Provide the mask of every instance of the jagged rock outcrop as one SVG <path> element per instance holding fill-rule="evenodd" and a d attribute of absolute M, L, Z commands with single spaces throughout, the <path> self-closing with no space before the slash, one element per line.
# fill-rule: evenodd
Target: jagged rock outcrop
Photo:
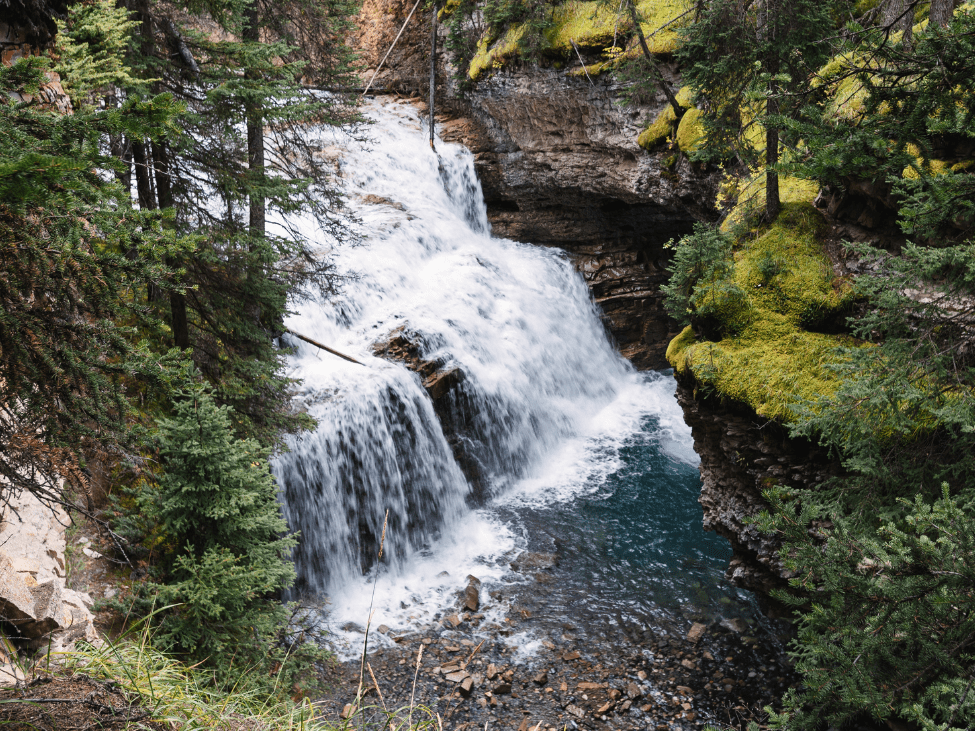
<path fill-rule="evenodd" d="M 773 614 L 779 609 L 767 596 L 772 589 L 784 587 L 792 575 L 783 565 L 778 554 L 782 543 L 744 521 L 769 507 L 762 495 L 764 489 L 780 484 L 800 488 L 813 488 L 838 471 L 839 466 L 824 449 L 809 441 L 791 438 L 781 424 L 757 416 L 748 406 L 720 402 L 716 397 L 704 398 L 695 394 L 694 386 L 686 377 L 679 380 L 677 395 L 685 420 L 692 429 L 695 449 L 701 458 L 702 489 L 700 499 L 704 514 L 704 527 L 728 539 L 732 545 L 734 553 L 726 575 L 734 583 L 755 592 Z"/>
<path fill-rule="evenodd" d="M 80 638 L 97 644 L 99 639 L 89 607 L 93 602 L 89 595 L 66 588 L 65 534 L 68 518 L 62 509 L 53 510 L 29 493 L 21 491 L 10 495 L 0 517 L 0 631 L 21 650 L 51 649 L 54 653 L 62 651 Z M 17 665 L 10 657 L 0 657 L 0 686 L 19 680 Z"/>
<path fill-rule="evenodd" d="M 34 3 L 15 0 L 0 0 L 0 61 L 5 66 L 12 65 L 17 59 L 43 54 L 46 45 L 52 41 L 56 30 L 54 15 L 65 11 L 66 3 Z M 70 100 L 61 85 L 59 75 L 52 71 L 46 71 L 47 82 L 42 84 L 35 95 L 11 93 L 18 102 L 31 102 L 36 100 L 41 107 L 52 109 L 60 113 L 69 113 L 72 109 Z"/>
<path fill-rule="evenodd" d="M 428 360 L 423 357 L 421 336 L 403 327 L 395 329 L 387 338 L 373 345 L 373 353 L 379 357 L 400 362 L 420 377 L 422 385 L 429 396 L 445 437 L 461 470 L 471 486 L 471 499 L 477 504 L 486 498 L 486 476 L 474 450 L 471 440 L 465 436 L 471 429 L 475 410 L 461 387 L 467 377 L 463 370 L 442 360 Z"/>
<path fill-rule="evenodd" d="M 442 63 L 438 79 L 438 131 L 445 140 L 463 143 L 473 152 L 494 234 L 525 242 L 562 247 L 571 253 L 604 313 L 604 322 L 624 353 L 640 368 L 664 368 L 666 343 L 680 330 L 663 309 L 659 286 L 665 279 L 670 253 L 663 245 L 689 231 L 695 221 L 714 218 L 716 174 L 699 169 L 680 153 L 663 147 L 651 154 L 637 146 L 638 133 L 667 105 L 662 94 L 642 105 L 621 105 L 622 85 L 607 76 L 590 79 L 566 75 L 566 70 L 523 64 L 500 69 L 467 92 L 459 93 L 452 82 L 453 68 Z M 429 15 L 416 12 L 376 79 L 375 86 L 413 97 L 424 112 L 429 59 Z M 366 0 L 360 15 L 358 43 L 369 68 L 363 76 L 369 79 L 414 5 L 400 0 Z M 667 70 L 675 87 L 679 85 L 672 70 Z"/>

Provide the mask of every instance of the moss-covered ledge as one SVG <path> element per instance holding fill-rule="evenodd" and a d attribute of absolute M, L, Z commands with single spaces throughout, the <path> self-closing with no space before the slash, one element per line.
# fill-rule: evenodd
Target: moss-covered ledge
<path fill-rule="evenodd" d="M 537 46 L 529 42 L 526 24 L 514 24 L 499 35 L 482 38 L 468 71 L 470 78 L 476 82 L 492 70 L 501 68 L 509 62 L 523 58 L 527 47 L 532 46 L 544 56 L 557 62 L 575 59 L 578 52 L 601 52 L 607 57 L 607 61 L 582 67 L 591 76 L 616 67 L 621 61 L 638 56 L 642 52 L 636 43 L 633 23 L 625 11 L 617 11 L 600 0 L 569 0 L 548 10 L 548 23 Z M 667 56 L 676 50 L 681 20 L 692 6 L 689 0 L 640 0 L 636 7 L 650 52 L 656 55 Z"/>
<path fill-rule="evenodd" d="M 832 366 L 838 363 L 837 346 L 849 343 L 845 335 L 831 333 L 851 306 L 853 296 L 850 282 L 835 276 L 823 243 L 829 227 L 822 214 L 812 204 L 817 187 L 804 181 L 782 180 L 782 211 L 774 223 L 750 225 L 744 203 L 727 218 L 725 229 L 735 236 L 734 260 L 727 279 L 714 286 L 720 289 L 708 328 L 688 326 L 668 347 L 667 359 L 684 381 L 724 399 L 748 406 L 759 416 L 786 424 L 793 420 L 795 405 L 834 393 L 839 382 Z M 759 192 L 746 186 L 742 194 L 753 208 L 761 203 Z"/>
<path fill-rule="evenodd" d="M 726 576 L 734 583 L 756 592 L 767 614 L 780 615 L 785 609 L 768 596 L 773 589 L 784 589 L 790 576 L 779 557 L 780 541 L 759 531 L 750 519 L 768 507 L 763 496 L 764 489 L 781 484 L 809 490 L 842 470 L 838 462 L 812 440 L 790 437 L 788 426 L 796 417 L 795 406 L 835 392 L 840 382 L 832 367 L 841 359 L 837 346 L 850 344 L 847 336 L 833 332 L 836 322 L 842 322 L 853 300 L 851 283 L 835 275 L 824 244 L 831 228 L 812 202 L 818 187 L 805 181 L 781 179 L 782 212 L 772 224 L 751 220 L 750 212 L 763 208 L 762 178 L 756 177 L 737 190 L 739 203 L 725 220 L 724 233 L 733 237 L 733 260 L 724 280 L 713 284 L 718 307 L 709 307 L 708 321 L 697 320 L 670 342 L 666 355 L 678 381 L 678 399 L 694 437 L 694 446 L 701 459 L 703 527 L 729 539 L 734 551 Z"/>

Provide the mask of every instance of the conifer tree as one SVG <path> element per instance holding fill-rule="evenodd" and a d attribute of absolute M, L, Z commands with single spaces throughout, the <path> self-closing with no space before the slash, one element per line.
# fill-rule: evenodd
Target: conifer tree
<path fill-rule="evenodd" d="M 132 99 L 111 112 L 81 108 L 71 115 L 61 115 L 41 107 L 36 92 L 46 80 L 47 59 L 32 56 L 0 69 L 0 247 L 0 469 L 4 490 L 25 489 L 50 503 L 73 503 L 68 491 L 82 498 L 89 489 L 85 461 L 97 454 L 121 457 L 134 448 L 127 422 L 130 415 L 125 388 L 126 380 L 137 377 L 147 384 L 166 376 L 165 369 L 176 365 L 165 353 L 152 357 L 138 345 L 135 327 L 151 325 L 150 313 L 129 297 L 133 290 L 170 287 L 173 280 L 164 258 L 186 250 L 189 245 L 164 229 L 158 213 L 132 212 L 125 203 L 127 193 L 97 171 L 111 169 L 114 161 L 101 153 L 100 141 L 110 134 L 137 136 L 160 134 L 171 125 L 176 110 L 170 98 Z M 91 509 L 83 498 L 77 507 Z"/>
<path fill-rule="evenodd" d="M 289 664 L 287 672 L 292 675 L 317 654 L 313 649 L 287 642 L 283 636 L 290 609 L 280 601 L 280 593 L 291 586 L 296 575 L 287 555 L 296 544 L 296 536 L 289 535 L 277 499 L 277 486 L 267 464 L 269 450 L 261 447 L 256 440 L 235 438 L 230 406 L 217 406 L 205 386 L 192 386 L 176 404 L 174 418 L 161 420 L 156 439 L 161 473 L 156 486 L 145 489 L 139 502 L 145 517 L 156 525 L 160 558 L 154 571 L 158 580 L 141 585 L 138 607 L 145 611 L 168 607 L 154 637 L 157 643 L 208 662 L 220 680 L 233 679 L 236 684 L 273 684 L 273 667 Z M 258 677 L 252 681 L 240 680 L 241 671 L 252 671 Z"/>
<path fill-rule="evenodd" d="M 822 40 L 832 28 L 829 4 L 810 0 L 713 0 L 702 4 L 697 19 L 682 31 L 682 43 L 677 52 L 685 82 L 694 89 L 705 110 L 704 119 L 706 132 L 703 156 L 716 159 L 737 158 L 748 165 L 762 160 L 766 178 L 766 217 L 773 220 L 779 211 L 778 175 L 781 117 L 792 115 L 812 73 L 826 58 L 829 50 Z M 764 127 L 764 150 L 761 155 L 752 141 L 752 131 L 759 123 Z"/>

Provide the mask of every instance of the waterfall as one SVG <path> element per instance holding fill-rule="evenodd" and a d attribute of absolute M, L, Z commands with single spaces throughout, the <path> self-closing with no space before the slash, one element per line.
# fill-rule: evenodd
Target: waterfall
<path fill-rule="evenodd" d="M 373 109 L 368 142 L 344 139 L 341 169 L 346 199 L 359 218 L 363 242 L 336 251 L 338 267 L 349 278 L 340 297 L 327 303 L 305 302 L 286 324 L 295 331 L 352 355 L 365 365 L 346 362 L 298 341 L 290 363 L 302 384 L 301 400 L 320 424 L 314 432 L 290 441 L 290 451 L 276 458 L 273 467 L 283 492 L 286 519 L 302 535 L 295 556 L 300 591 L 331 595 L 363 575 L 374 561 L 388 510 L 383 563 L 393 575 L 449 539 L 463 551 L 478 532 L 505 532 L 475 508 L 552 468 L 553 461 L 573 461 L 573 440 L 592 431 L 597 415 L 638 378 L 609 342 L 587 288 L 564 252 L 491 237 L 486 209 L 469 150 L 438 141 L 438 158 L 425 141 L 416 112 L 402 104 Z M 402 332 L 424 361 L 458 374 L 439 418 L 418 374 L 399 363 L 374 356 L 375 346 Z M 450 441 L 441 426 L 445 413 L 454 430 Z M 469 462 L 462 471 L 457 454 Z M 477 487 L 467 478 L 477 474 Z"/>

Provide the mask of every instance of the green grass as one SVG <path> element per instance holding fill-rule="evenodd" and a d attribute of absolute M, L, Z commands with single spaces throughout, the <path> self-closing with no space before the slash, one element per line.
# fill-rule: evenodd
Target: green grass
<path fill-rule="evenodd" d="M 344 719 L 326 717 L 317 705 L 306 699 L 295 701 L 287 697 L 287 688 L 269 695 L 236 687 L 216 687 L 210 674 L 201 668 L 186 665 L 175 658 L 154 648 L 148 630 L 114 642 L 106 641 L 100 648 L 85 644 L 59 658 L 66 672 L 83 673 L 96 679 L 114 681 L 123 693 L 137 700 L 151 712 L 151 718 L 185 731 L 221 730 L 278 731 L 351 731 L 355 729 L 388 729 L 392 731 L 423 731 L 442 727 L 440 719 L 430 710 L 419 704 L 393 709 L 362 705 L 365 688 L 360 688 L 351 713 Z M 241 668 L 241 678 L 247 674 L 248 668 Z"/>

